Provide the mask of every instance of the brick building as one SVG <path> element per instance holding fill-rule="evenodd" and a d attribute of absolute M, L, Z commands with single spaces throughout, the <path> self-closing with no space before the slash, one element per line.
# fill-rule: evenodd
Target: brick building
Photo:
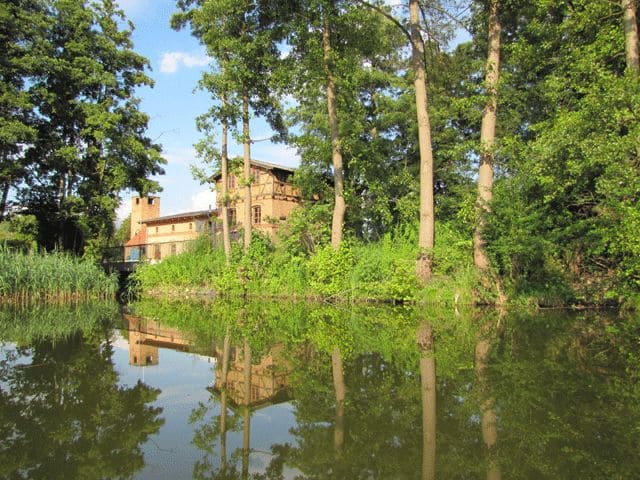
<path fill-rule="evenodd" d="M 168 256 L 180 253 L 201 234 L 206 232 L 215 235 L 220 234 L 221 228 L 217 219 L 220 210 L 208 210 L 182 213 L 165 216 L 160 216 L 160 198 L 156 196 L 132 197 L 131 202 L 130 240 L 124 245 L 124 259 L 132 261 L 143 259 L 159 261 Z M 252 212 L 251 218 L 253 228 L 273 236 L 282 222 L 287 219 L 292 210 L 300 203 L 301 198 L 299 190 L 292 185 L 292 177 L 296 169 L 253 160 L 252 165 L 251 204 Z M 230 172 L 228 177 L 230 204 L 228 212 L 232 232 L 241 227 L 245 209 L 244 192 L 242 176 L 234 172 Z M 222 182 L 220 174 L 214 177 L 218 194 L 216 198 L 221 199 Z"/>

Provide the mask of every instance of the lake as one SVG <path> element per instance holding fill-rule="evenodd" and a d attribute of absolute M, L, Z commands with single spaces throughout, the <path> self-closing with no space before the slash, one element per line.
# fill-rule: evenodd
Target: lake
<path fill-rule="evenodd" d="M 0 477 L 10 479 L 93 479 L 110 478 L 165 479 L 632 479 L 640 470 L 640 318 L 611 311 L 506 312 L 404 307 L 344 306 L 254 302 L 144 301 L 123 307 L 109 303 L 60 306 L 0 307 Z"/>

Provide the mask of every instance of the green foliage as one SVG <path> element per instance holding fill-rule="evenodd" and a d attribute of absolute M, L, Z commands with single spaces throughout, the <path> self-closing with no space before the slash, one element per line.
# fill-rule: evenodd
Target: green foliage
<path fill-rule="evenodd" d="M 152 80 L 143 73 L 149 61 L 132 51 L 131 26 L 115 3 L 110 0 L 86 1 L 39 0 L 4 3 L 0 9 L 3 40 L 12 47 L 3 50 L 0 70 L 3 120 L 0 126 L 0 185 L 4 193 L 11 185 L 17 189 L 17 199 L 39 219 L 39 244 L 49 249 L 70 250 L 80 254 L 88 243 L 91 256 L 95 256 L 112 235 L 114 217 L 120 191 L 128 188 L 144 193 L 160 188 L 149 176 L 162 173 L 160 147 L 144 135 L 148 118 L 140 109 L 135 93 L 136 87 L 152 85 Z"/>
<path fill-rule="evenodd" d="M 12 249 L 16 249 L 22 251 L 32 251 L 37 248 L 38 224 L 36 217 L 32 215 L 15 215 L 0 223 L 0 244 L 4 245 Z"/>

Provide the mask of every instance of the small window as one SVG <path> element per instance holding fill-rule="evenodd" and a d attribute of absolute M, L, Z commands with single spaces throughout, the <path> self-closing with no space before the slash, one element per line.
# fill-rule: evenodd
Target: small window
<path fill-rule="evenodd" d="M 230 190 L 235 189 L 235 176 L 233 175 L 229 175 L 228 178 L 228 189 Z"/>
<path fill-rule="evenodd" d="M 237 221 L 236 210 L 235 208 L 230 208 L 232 209 L 228 209 L 228 220 L 230 225 L 235 225 Z"/>
<path fill-rule="evenodd" d="M 262 223 L 261 220 L 261 207 L 259 206 L 255 206 L 252 208 L 253 214 L 253 222 L 254 224 L 258 224 Z"/>
<path fill-rule="evenodd" d="M 159 231 L 159 227 L 156 226 L 155 229 L 155 230 L 156 235 Z"/>
<path fill-rule="evenodd" d="M 189 230 L 192 230 L 193 228 L 193 224 L 191 223 L 189 223 Z"/>
<path fill-rule="evenodd" d="M 148 198 L 148 205 L 154 205 L 155 203 L 155 198 L 150 198 L 152 197 Z"/>
<path fill-rule="evenodd" d="M 136 198 L 136 205 L 139 205 L 140 201 L 140 198 Z"/>
<path fill-rule="evenodd" d="M 171 225 L 171 228 L 172 232 L 175 231 L 175 225 Z"/>

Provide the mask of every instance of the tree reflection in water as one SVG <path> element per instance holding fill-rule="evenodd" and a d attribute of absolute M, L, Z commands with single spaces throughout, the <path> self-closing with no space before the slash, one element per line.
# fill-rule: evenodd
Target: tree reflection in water
<path fill-rule="evenodd" d="M 144 466 L 144 460 L 140 445 L 159 430 L 164 421 L 159 417 L 161 409 L 150 406 L 160 392 L 141 383 L 129 388 L 118 385 L 118 377 L 112 361 L 113 350 L 111 344 L 94 338 L 85 339 L 82 334 L 78 333 L 62 340 L 40 341 L 27 348 L 14 349 L 6 345 L 0 350 L 3 356 L 0 366 L 0 478 L 50 479 L 55 478 L 128 478 Z"/>

